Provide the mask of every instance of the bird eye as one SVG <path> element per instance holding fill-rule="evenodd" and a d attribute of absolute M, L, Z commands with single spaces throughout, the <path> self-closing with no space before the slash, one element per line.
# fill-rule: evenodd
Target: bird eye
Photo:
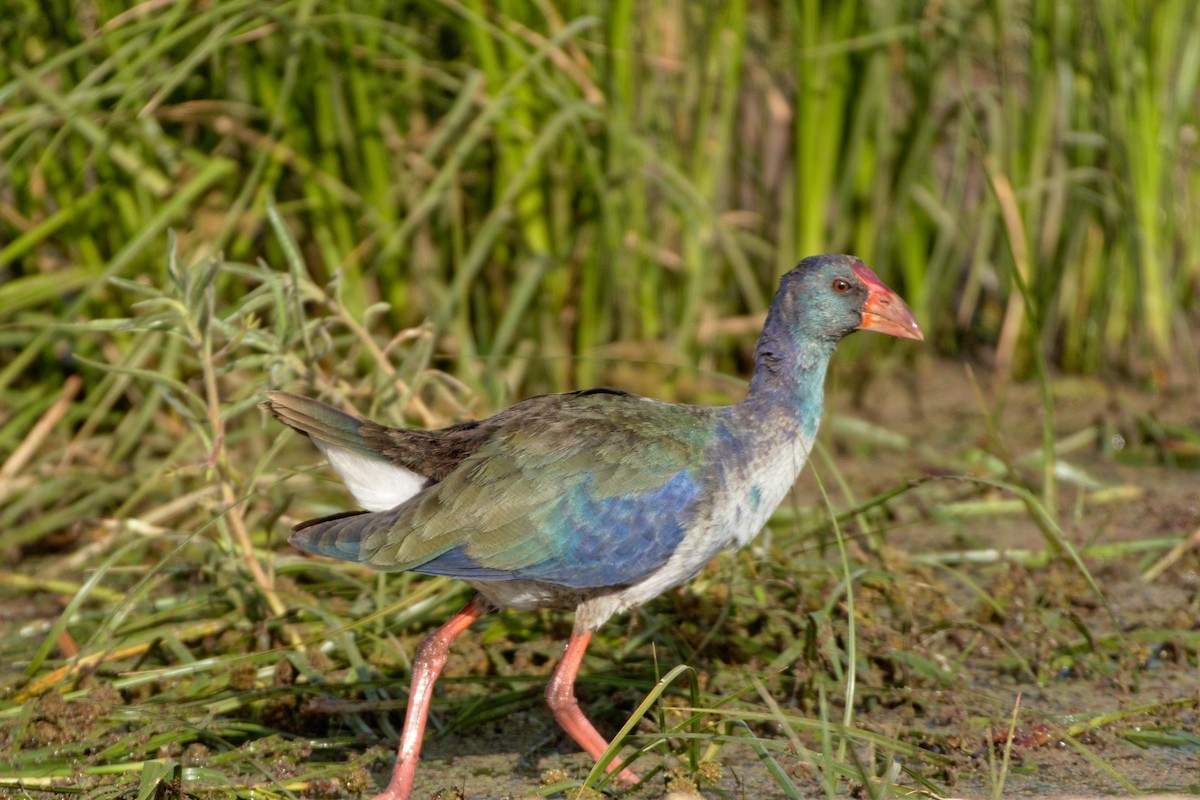
<path fill-rule="evenodd" d="M 847 293 L 851 288 L 850 282 L 842 278 L 838 278 L 833 281 L 832 286 L 833 290 L 838 293 Z"/>

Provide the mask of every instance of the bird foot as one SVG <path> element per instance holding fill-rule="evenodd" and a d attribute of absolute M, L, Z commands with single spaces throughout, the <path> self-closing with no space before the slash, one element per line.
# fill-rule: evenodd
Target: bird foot
<path fill-rule="evenodd" d="M 614 777 L 613 782 L 619 785 L 623 788 L 629 788 L 635 785 L 642 780 L 628 768 L 622 768 L 618 774 Z"/>

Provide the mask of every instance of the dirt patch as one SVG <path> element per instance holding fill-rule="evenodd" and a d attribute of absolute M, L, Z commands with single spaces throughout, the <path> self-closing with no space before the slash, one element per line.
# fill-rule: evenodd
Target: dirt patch
<path fill-rule="evenodd" d="M 779 517 L 768 535 L 737 555 L 717 559 L 696 581 L 599 632 L 583 666 L 578 695 L 602 732 L 611 736 L 672 666 L 691 665 L 698 707 L 711 710 L 682 731 L 663 733 L 687 718 L 693 699 L 686 674 L 638 726 L 633 743 L 656 743 L 635 767 L 651 778 L 635 797 L 783 798 L 788 781 L 805 797 L 826 794 L 821 718 L 840 723 L 852 642 L 856 685 L 850 721 L 860 735 L 840 763 L 860 765 L 862 780 L 837 785 L 855 796 L 872 796 L 874 778 L 959 797 L 1022 796 L 1200 790 L 1200 672 L 1200 554 L 1190 549 L 1147 578 L 1174 543 L 1200 528 L 1200 472 L 1187 447 L 1200 426 L 1200 406 L 1185 389 L 1156 393 L 1074 379 L 1055 382 L 1055 433 L 1062 465 L 1054 514 L 1058 536 L 1083 556 L 1086 574 L 1054 546 L 1036 516 L 1006 484 L 1016 483 L 1043 499 L 1041 400 L 1037 386 L 1015 385 L 990 410 L 1000 440 L 992 437 L 963 367 L 940 361 L 924 365 L 910 378 L 854 387 L 836 374 L 831 381 L 825 447 L 799 481 L 796 505 Z M 298 797 L 352 796 L 387 782 L 393 751 L 377 744 L 401 726 L 408 663 L 422 628 L 381 634 L 372 624 L 303 658 L 285 658 L 286 638 L 242 586 L 221 579 L 211 588 L 203 570 L 181 573 L 185 593 L 232 604 L 211 632 L 168 604 L 162 612 L 175 641 L 156 639 L 134 656 L 96 665 L 82 680 L 10 706 L 0 730 L 10 754 L 37 752 L 63 774 L 104 763 L 106 749 L 119 745 L 124 759 L 161 758 L 238 777 L 244 786 L 286 787 Z M 521 798 L 586 776 L 593 764 L 557 727 L 540 697 L 570 625 L 563 615 L 502 614 L 487 619 L 458 641 L 438 690 L 414 797 Z M 8 686 L 21 686 L 20 636 L 33 643 L 62 610 L 62 597 L 12 592 L 0 612 Z M 371 593 L 303 584 L 281 575 L 279 589 L 294 607 L 318 606 L 344 620 L 372 613 Z M 841 521 L 854 579 L 852 614 L 835 537 L 819 509 L 818 475 L 838 509 L 856 508 L 882 492 L 896 495 Z M 208 658 L 231 661 L 210 675 L 201 670 L 113 687 L 138 671 L 179 667 Z M 77 788 L 136 786 L 136 779 L 76 774 L 59 782 Z M 221 791 L 198 779 L 186 791 Z"/>

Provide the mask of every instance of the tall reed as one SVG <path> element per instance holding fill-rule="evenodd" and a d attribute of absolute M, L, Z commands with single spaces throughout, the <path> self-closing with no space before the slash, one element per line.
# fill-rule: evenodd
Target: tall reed
<path fill-rule="evenodd" d="M 185 261 L 218 252 L 239 261 L 281 264 L 282 252 L 264 232 L 266 200 L 274 196 L 318 282 L 336 281 L 335 294 L 354 316 L 386 302 L 372 324 L 395 331 L 429 321 L 440 362 L 500 404 L 507 396 L 608 380 L 629 360 L 735 370 L 725 318 L 762 312 L 776 276 L 799 256 L 816 251 L 854 251 L 905 292 L 942 350 L 983 347 L 994 352 L 999 375 L 1025 374 L 1039 346 L 1067 370 L 1160 376 L 1195 363 L 1188 333 L 1200 271 L 1200 245 L 1191 230 L 1197 199 L 1197 9 L 1187 0 L 1066 6 L 1046 0 L 956 0 L 935 4 L 757 4 L 615 3 L 597 18 L 588 4 L 444 3 L 402 7 L 375 0 L 343 8 L 301 0 L 215 2 L 198 11 L 97 0 L 79 13 L 46 14 L 27 2 L 4 22 L 6 55 L 0 70 L 0 256 L 4 362 L 0 389 L 45 377 L 51 336 L 35 331 L 37 319 L 111 313 L 127 300 L 101 279 L 157 270 L 168 227 L 178 230 Z M 989 185 L 997 178 L 1011 188 L 1022 243 Z M 717 384 L 688 382 L 664 390 L 690 396 L 727 391 Z M 80 354 L 97 356 L 95 341 L 65 337 Z"/>

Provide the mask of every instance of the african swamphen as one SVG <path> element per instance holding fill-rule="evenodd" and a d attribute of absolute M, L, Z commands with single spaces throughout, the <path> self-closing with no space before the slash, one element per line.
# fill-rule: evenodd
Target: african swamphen
<path fill-rule="evenodd" d="M 858 328 L 921 341 L 923 335 L 907 305 L 856 257 L 827 255 L 808 258 L 783 276 L 756 348 L 756 363 L 748 395 L 734 406 L 708 407 L 671 404 L 604 388 L 529 398 L 487 419 L 434 431 L 400 430 L 350 416 L 319 402 L 282 392 L 271 392 L 264 405 L 282 422 L 305 434 L 321 449 L 364 510 L 305 522 L 296 527 L 290 541 L 300 549 L 389 571 L 408 570 L 463 579 L 478 592 L 460 612 L 420 643 L 415 658 L 407 713 L 391 783 L 375 800 L 407 800 L 410 796 L 433 686 L 446 660 L 450 642 L 485 612 L 498 607 L 575 609 L 574 630 L 545 693 L 556 720 L 584 750 L 598 759 L 608 745 L 579 708 L 573 684 L 590 637 L 611 615 L 636 607 L 694 577 L 717 552 L 746 544 L 761 528 L 796 480 L 812 447 L 823 412 L 823 381 L 837 341 Z M 637 776 L 614 762 L 620 780 L 633 783 Z"/>

